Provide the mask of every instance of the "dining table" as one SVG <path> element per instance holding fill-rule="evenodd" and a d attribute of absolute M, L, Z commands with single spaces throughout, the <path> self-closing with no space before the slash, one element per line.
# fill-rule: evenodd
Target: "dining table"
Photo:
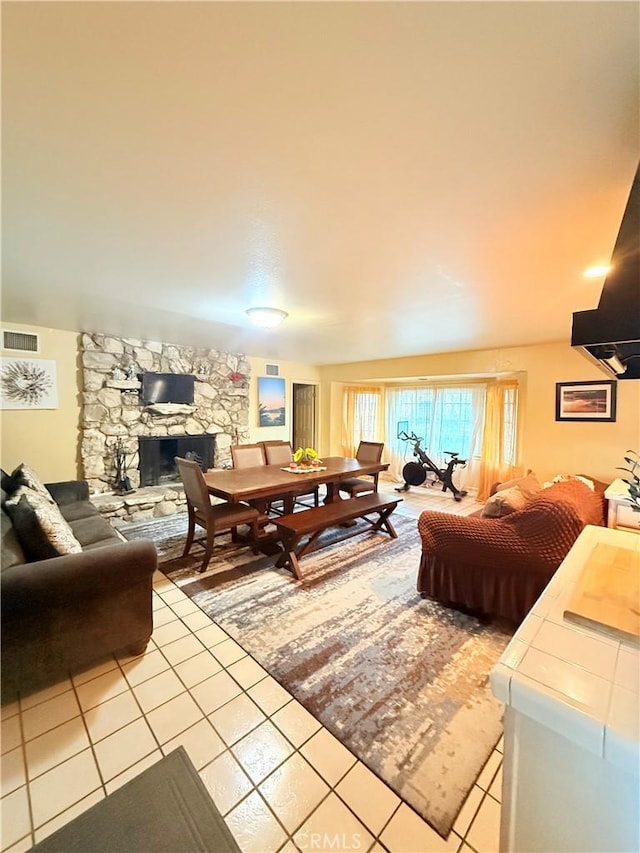
<path fill-rule="evenodd" d="M 266 507 L 273 500 L 290 497 L 300 494 L 305 487 L 326 486 L 325 504 L 343 499 L 339 493 L 340 481 L 354 477 L 382 472 L 388 470 L 389 464 L 380 462 L 366 462 L 346 457 L 325 457 L 317 467 L 300 468 L 295 471 L 278 465 L 266 465 L 235 469 L 210 469 L 203 474 L 210 494 L 231 502 L 250 502 L 254 505 Z"/>

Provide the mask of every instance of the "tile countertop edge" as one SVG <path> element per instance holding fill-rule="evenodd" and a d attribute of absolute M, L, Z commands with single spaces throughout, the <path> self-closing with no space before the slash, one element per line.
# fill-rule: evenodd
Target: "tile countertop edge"
<path fill-rule="evenodd" d="M 495 697 L 500 701 L 625 771 L 637 774 L 640 763 L 640 738 L 633 733 L 638 729 L 629 722 L 639 716 L 639 690 L 624 692 L 627 699 L 624 717 L 619 710 L 614 715 L 612 698 L 615 678 L 613 674 L 605 679 L 574 665 L 576 679 L 583 671 L 587 679 L 595 675 L 609 686 L 609 699 L 598 710 L 571 698 L 569 684 L 566 694 L 536 678 L 532 678 L 519 670 L 527 651 L 532 648 L 534 638 L 545 621 L 560 623 L 569 628 L 575 628 L 576 638 L 590 636 L 596 639 L 604 639 L 602 634 L 583 625 L 577 626 L 562 617 L 566 603 L 580 575 L 580 562 L 587 558 L 596 542 L 606 542 L 640 550 L 640 538 L 635 533 L 599 527 L 587 526 L 549 583 L 556 597 L 552 605 L 541 608 L 536 614 L 536 605 L 524 621 L 490 674 L 491 689 Z M 624 645 L 630 652 L 640 659 L 640 649 Z M 535 604 L 540 604 L 549 591 L 549 586 Z M 562 648 L 554 653 L 562 660 Z"/>

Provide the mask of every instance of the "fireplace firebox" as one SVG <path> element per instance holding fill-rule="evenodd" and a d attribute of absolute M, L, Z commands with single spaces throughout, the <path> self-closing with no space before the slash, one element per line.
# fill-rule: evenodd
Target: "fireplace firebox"
<path fill-rule="evenodd" d="M 180 457 L 195 458 L 199 463 L 204 472 L 213 466 L 215 451 L 215 435 L 200 435 L 196 436 L 167 436 L 139 437 L 139 458 L 140 486 L 150 486 L 180 480 L 174 460 L 176 456 Z"/>

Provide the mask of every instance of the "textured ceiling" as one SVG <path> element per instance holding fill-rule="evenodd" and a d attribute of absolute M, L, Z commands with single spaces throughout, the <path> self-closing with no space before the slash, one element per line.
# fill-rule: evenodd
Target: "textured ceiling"
<path fill-rule="evenodd" d="M 318 364 L 568 339 L 572 311 L 595 307 L 603 280 L 585 281 L 580 272 L 610 256 L 639 156 L 639 5 L 635 3 L 457 3 L 188 3 L 2 3 L 3 241 L 3 322 L 122 334 Z M 244 309 L 262 303 L 284 308 L 290 316 L 276 332 L 252 331 Z"/>

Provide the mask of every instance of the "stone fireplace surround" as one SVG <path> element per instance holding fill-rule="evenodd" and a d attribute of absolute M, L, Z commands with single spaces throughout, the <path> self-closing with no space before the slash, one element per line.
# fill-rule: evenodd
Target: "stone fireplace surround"
<path fill-rule="evenodd" d="M 152 489 L 140 489 L 138 437 L 187 436 L 211 435 L 214 439 L 216 468 L 230 465 L 230 444 L 248 440 L 249 385 L 250 364 L 244 355 L 224 353 L 214 350 L 91 333 L 82 333 L 80 356 L 83 378 L 81 422 L 81 458 L 84 474 L 93 495 L 103 495 L 94 502 L 110 516 L 125 518 L 167 514 L 184 503 L 180 481 Z M 137 381 L 121 380 L 122 373 L 137 375 L 145 371 L 188 373 L 196 376 L 194 407 L 184 407 L 187 411 L 164 414 L 141 404 Z M 127 453 L 127 474 L 136 492 L 124 497 L 114 496 L 114 442 L 121 438 Z"/>

